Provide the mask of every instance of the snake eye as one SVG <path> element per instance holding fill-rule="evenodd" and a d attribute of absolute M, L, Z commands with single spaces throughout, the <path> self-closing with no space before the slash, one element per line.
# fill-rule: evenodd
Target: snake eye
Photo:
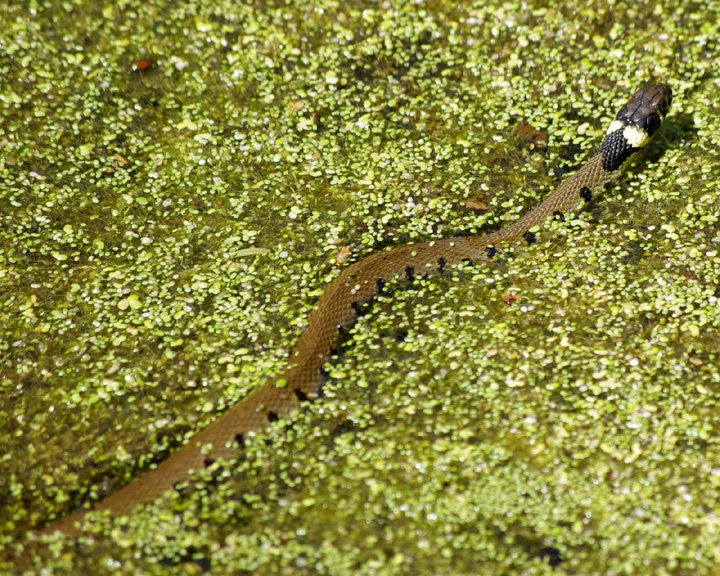
<path fill-rule="evenodd" d="M 661 100 L 657 108 L 664 118 L 665 117 L 672 103 L 672 94 L 668 88 L 664 96 Z"/>
<path fill-rule="evenodd" d="M 636 124 L 637 127 L 646 133 L 651 138 L 660 127 L 662 123 L 662 117 L 658 114 L 654 113 L 646 116 L 640 119 Z"/>

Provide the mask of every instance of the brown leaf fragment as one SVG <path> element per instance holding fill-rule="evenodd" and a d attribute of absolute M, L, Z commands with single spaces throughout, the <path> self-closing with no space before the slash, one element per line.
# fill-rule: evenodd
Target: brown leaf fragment
<path fill-rule="evenodd" d="M 521 140 L 534 144 L 547 143 L 548 138 L 546 133 L 533 127 L 524 120 L 517 125 L 516 131 Z"/>
<path fill-rule="evenodd" d="M 483 211 L 488 209 L 488 206 L 484 203 L 471 200 L 466 200 L 465 202 L 464 200 L 464 205 L 467 209 L 474 210 L 481 210 Z"/>
<path fill-rule="evenodd" d="M 336 264 L 344 264 L 348 259 L 350 252 L 350 245 L 344 245 L 340 250 L 336 258 Z"/>

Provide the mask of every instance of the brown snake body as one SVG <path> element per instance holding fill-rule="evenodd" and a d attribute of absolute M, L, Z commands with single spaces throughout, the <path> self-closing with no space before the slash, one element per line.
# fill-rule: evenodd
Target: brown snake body
<path fill-rule="evenodd" d="M 616 117 L 596 154 L 534 210 L 510 225 L 484 236 L 443 239 L 399 247 L 372 255 L 348 267 L 326 287 L 309 319 L 308 327 L 301 335 L 285 372 L 262 386 L 190 439 L 188 443 L 133 482 L 97 503 L 92 510 L 107 511 L 114 515 L 130 515 L 137 506 L 159 500 L 178 483 L 188 480 L 193 470 L 198 472 L 214 460 L 235 456 L 245 434 L 266 428 L 272 421 L 288 417 L 305 400 L 317 396 L 322 379 L 322 367 L 339 341 L 342 330 L 355 323 L 361 306 L 378 294 L 384 284 L 398 278 L 436 274 L 462 261 L 478 262 L 491 259 L 502 244 L 524 239 L 528 243 L 534 241 L 534 233 L 549 217 L 563 218 L 563 214 L 591 200 L 614 177 L 632 154 L 647 143 L 663 121 L 671 101 L 670 87 L 659 84 L 645 87 L 635 94 Z M 81 510 L 50 525 L 39 534 L 47 534 L 57 531 L 70 535 L 82 534 L 82 521 L 89 510 Z"/>

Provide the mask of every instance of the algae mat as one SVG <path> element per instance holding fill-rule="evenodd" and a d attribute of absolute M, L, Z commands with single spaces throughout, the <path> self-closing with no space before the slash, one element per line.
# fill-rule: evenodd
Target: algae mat
<path fill-rule="evenodd" d="M 624 177 L 572 221 L 555 224 L 531 247 L 518 249 L 490 268 L 468 268 L 393 291 L 370 307 L 330 364 L 323 399 L 249 443 L 236 462 L 218 463 L 166 503 L 116 525 L 102 519 L 84 543 L 54 542 L 29 570 L 50 574 L 712 574 L 720 563 L 719 335 L 720 231 L 718 225 L 718 3 L 665 2 L 528 3 L 340 2 L 68 2 L 5 2 L 0 11 L 0 413 L 0 547 L 14 548 L 27 532 L 123 486 L 282 367 L 315 299 L 346 258 L 353 261 L 389 245 L 494 230 L 530 208 L 591 153 L 620 104 L 646 81 L 668 81 L 675 91 L 674 110 L 655 141 Z"/>

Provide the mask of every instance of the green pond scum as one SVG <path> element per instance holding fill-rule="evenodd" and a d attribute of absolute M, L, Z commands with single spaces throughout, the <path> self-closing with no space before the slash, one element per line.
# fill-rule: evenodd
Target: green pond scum
<path fill-rule="evenodd" d="M 342 265 L 392 245 L 497 229 L 532 208 L 595 150 L 616 110 L 643 84 L 661 80 L 674 88 L 674 108 L 656 138 L 621 178 L 573 219 L 547 227 L 532 246 L 517 248 L 492 267 L 469 267 L 391 290 L 369 308 L 329 364 L 323 399 L 249 441 L 235 462 L 218 462 L 166 502 L 114 523 L 102 517 L 83 541 L 53 538 L 24 570 L 29 574 L 324 574 L 328 575 L 601 574 L 717 574 L 720 570 L 720 238 L 719 3 L 686 1 L 506 2 L 313 2 L 5 0 L 0 9 L 0 558 L 21 546 L 30 532 L 125 485 L 282 368 L 316 298 Z M 0 574 L 24 571 L 5 562 Z"/>

